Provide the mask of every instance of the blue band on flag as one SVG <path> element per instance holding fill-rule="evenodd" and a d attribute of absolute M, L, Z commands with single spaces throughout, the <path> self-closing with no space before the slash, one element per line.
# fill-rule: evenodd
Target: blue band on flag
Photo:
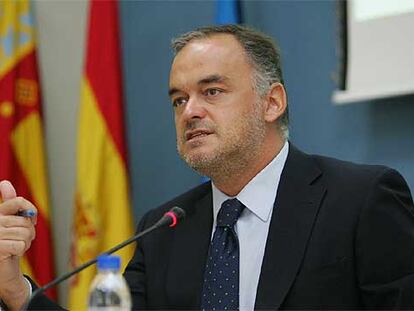
<path fill-rule="evenodd" d="M 216 23 L 219 24 L 236 24 L 241 22 L 240 2 L 237 0 L 217 0 L 216 3 Z"/>

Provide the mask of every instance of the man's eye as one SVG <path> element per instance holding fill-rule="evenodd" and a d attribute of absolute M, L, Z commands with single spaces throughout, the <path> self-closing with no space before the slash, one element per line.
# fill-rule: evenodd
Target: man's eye
<path fill-rule="evenodd" d="M 187 101 L 187 99 L 183 97 L 180 97 L 173 100 L 173 106 L 176 107 L 186 103 Z"/>
<path fill-rule="evenodd" d="M 210 88 L 206 90 L 205 93 L 206 96 L 215 96 L 221 93 L 222 91 L 220 89 L 214 88 Z"/>

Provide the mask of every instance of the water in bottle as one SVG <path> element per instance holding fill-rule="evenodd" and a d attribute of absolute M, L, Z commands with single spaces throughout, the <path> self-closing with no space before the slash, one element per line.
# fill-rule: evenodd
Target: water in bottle
<path fill-rule="evenodd" d="M 95 277 L 91 285 L 89 293 L 88 310 L 91 311 L 122 311 L 131 310 L 131 298 L 128 286 L 120 271 L 121 261 L 119 256 L 115 256 L 103 255 L 98 258 L 98 273 Z"/>

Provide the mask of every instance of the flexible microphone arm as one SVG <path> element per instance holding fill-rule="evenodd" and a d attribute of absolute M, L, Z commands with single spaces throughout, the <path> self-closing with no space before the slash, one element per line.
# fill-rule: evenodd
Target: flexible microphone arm
<path fill-rule="evenodd" d="M 185 211 L 179 207 L 175 206 L 168 212 L 163 215 L 155 224 L 143 231 L 128 239 L 105 252 L 79 266 L 73 270 L 57 278 L 51 282 L 35 290 L 26 304 L 25 307 L 28 307 L 33 299 L 50 288 L 60 283 L 83 270 L 88 267 L 96 263 L 99 256 L 104 255 L 108 255 L 113 253 L 137 240 L 141 237 L 151 232 L 156 229 L 166 226 L 175 227 L 179 220 L 185 218 Z M 24 311 L 28 308 L 23 308 Z"/>

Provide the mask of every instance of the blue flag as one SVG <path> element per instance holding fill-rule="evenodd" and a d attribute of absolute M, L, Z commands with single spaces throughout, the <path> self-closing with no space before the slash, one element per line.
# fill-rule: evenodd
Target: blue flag
<path fill-rule="evenodd" d="M 236 0 L 217 0 L 216 3 L 216 23 L 219 24 L 237 24 L 242 22 L 241 17 L 241 12 L 240 1 Z"/>

